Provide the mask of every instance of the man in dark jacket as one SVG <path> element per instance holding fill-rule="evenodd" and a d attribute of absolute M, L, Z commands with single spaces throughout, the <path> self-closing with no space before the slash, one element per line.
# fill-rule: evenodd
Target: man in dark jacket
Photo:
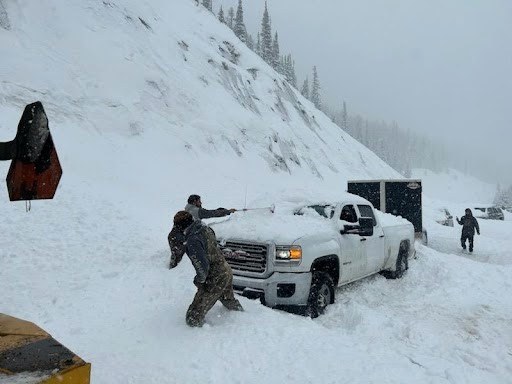
<path fill-rule="evenodd" d="M 473 252 L 473 242 L 474 238 L 475 230 L 476 229 L 477 234 L 480 235 L 479 225 L 476 219 L 472 214 L 471 210 L 468 208 L 466 208 L 464 217 L 463 215 L 460 220 L 456 217 L 457 222 L 461 225 L 463 225 L 461 237 L 461 245 L 464 250 L 466 249 L 466 240 L 470 241 L 469 242 L 469 252 Z"/>
<path fill-rule="evenodd" d="M 185 210 L 193 216 L 194 220 L 198 220 L 216 217 L 221 217 L 229 215 L 237 210 L 235 209 L 231 209 L 219 208 L 215 210 L 209 210 L 202 208 L 201 196 L 193 194 L 189 196 Z"/>
<path fill-rule="evenodd" d="M 174 226 L 168 237 L 172 255 L 171 260 L 171 268 L 177 266 L 186 251 L 196 271 L 194 283 L 198 289 L 193 301 L 187 310 L 186 322 L 189 326 L 198 327 L 203 325 L 206 314 L 219 299 L 223 305 L 230 310 L 242 311 L 243 309 L 240 303 L 234 296 L 232 285 L 233 274 L 230 267 L 224 258 L 218 246 L 214 231 L 199 220 L 194 220 L 191 214 L 185 211 L 179 211 L 174 218 Z"/>

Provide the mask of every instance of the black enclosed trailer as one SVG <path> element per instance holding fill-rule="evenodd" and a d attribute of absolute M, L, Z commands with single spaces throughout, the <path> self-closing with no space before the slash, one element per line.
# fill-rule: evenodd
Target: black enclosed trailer
<path fill-rule="evenodd" d="M 356 180 L 348 181 L 348 192 L 362 197 L 368 200 L 373 204 L 375 208 L 383 212 L 403 217 L 412 223 L 415 229 L 416 237 L 420 238 L 427 244 L 427 234 L 422 225 L 422 189 L 421 180 L 415 179 L 390 180 L 385 179 L 380 180 Z"/>

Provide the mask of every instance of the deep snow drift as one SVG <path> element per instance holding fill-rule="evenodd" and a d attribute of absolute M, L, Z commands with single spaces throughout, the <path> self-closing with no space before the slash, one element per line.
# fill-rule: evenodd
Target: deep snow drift
<path fill-rule="evenodd" d="M 243 298 L 244 313 L 229 313 L 217 304 L 208 315 L 206 327 L 192 330 L 185 325 L 184 314 L 194 294 L 192 265 L 186 260 L 175 270 L 167 270 L 169 252 L 166 239 L 173 214 L 184 206 L 188 194 L 201 193 L 205 207 L 257 207 L 305 195 L 333 201 L 346 189 L 346 179 L 399 177 L 393 170 L 338 128 L 300 96 L 201 7 L 196 7 L 193 1 L 47 1 L 17 0 L 3 3 L 9 28 L 0 28 L 0 139 L 11 140 L 24 105 L 37 99 L 44 103 L 64 173 L 55 200 L 33 202 L 28 214 L 23 203 L 9 203 L 6 191 L 0 193 L 0 293 L 0 311 L 35 322 L 92 364 L 92 383 L 309 383 L 370 382 L 506 383 L 512 375 L 511 239 L 512 221 L 481 223 L 483 236 L 477 237 L 474 256 L 458 252 L 458 229 L 445 228 L 426 218 L 433 249 L 417 245 L 418 256 L 403 279 L 389 282 L 379 275 L 337 290 L 337 301 L 324 316 L 314 320 L 276 311 Z M 8 163 L 0 164 L 0 175 L 7 175 Z"/>

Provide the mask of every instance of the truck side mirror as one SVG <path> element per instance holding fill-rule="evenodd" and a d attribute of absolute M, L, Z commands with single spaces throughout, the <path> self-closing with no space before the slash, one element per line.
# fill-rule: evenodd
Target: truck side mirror
<path fill-rule="evenodd" d="M 369 217 L 361 217 L 359 220 L 359 227 L 360 225 L 359 231 L 359 235 L 362 236 L 372 236 L 374 227 L 373 222 L 373 218 Z"/>

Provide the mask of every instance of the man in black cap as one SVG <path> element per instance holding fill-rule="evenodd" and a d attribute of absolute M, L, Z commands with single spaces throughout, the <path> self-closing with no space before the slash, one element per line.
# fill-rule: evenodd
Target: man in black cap
<path fill-rule="evenodd" d="M 230 267 L 224 258 L 218 246 L 214 231 L 199 220 L 194 220 L 191 214 L 185 211 L 179 211 L 174 217 L 174 225 L 168 238 L 171 249 L 171 268 L 176 267 L 186 252 L 196 271 L 194 283 L 198 289 L 194 298 L 186 313 L 186 323 L 192 327 L 201 327 L 204 323 L 205 315 L 219 299 L 228 310 L 244 311 L 242 305 L 234 296 L 232 284 L 233 275 Z"/>
<path fill-rule="evenodd" d="M 185 207 L 185 211 L 189 212 L 193 217 L 194 220 L 198 220 L 216 217 L 221 217 L 229 215 L 237 210 L 235 209 L 231 209 L 219 208 L 215 210 L 209 210 L 202 208 L 201 196 L 194 194 L 189 196 L 187 203 Z"/>
<path fill-rule="evenodd" d="M 468 208 L 466 208 L 464 217 L 463 215 L 460 220 L 456 217 L 457 222 L 461 225 L 463 225 L 461 237 L 461 245 L 464 250 L 466 249 L 466 240 L 470 241 L 469 242 L 469 252 L 473 252 L 473 245 L 475 229 L 478 235 L 480 235 L 479 225 L 476 219 L 472 214 L 471 210 Z"/>

